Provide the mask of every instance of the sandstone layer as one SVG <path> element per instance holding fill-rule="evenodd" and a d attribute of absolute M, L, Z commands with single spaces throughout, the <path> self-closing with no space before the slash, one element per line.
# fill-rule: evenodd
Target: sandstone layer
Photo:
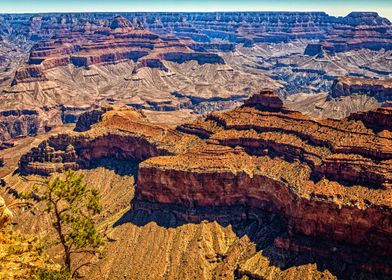
<path fill-rule="evenodd" d="M 352 77 L 342 77 L 336 80 L 335 80 L 331 88 L 331 96 L 334 97 L 348 96 L 356 94 L 365 94 L 376 98 L 379 102 L 383 102 L 388 101 L 392 99 L 392 79 L 378 80 L 372 79 L 368 79 Z"/>
<path fill-rule="evenodd" d="M 275 240 L 275 245 L 286 250 L 297 250 L 293 236 L 305 236 L 320 240 L 328 240 L 360 248 L 375 256 L 387 256 L 391 250 L 392 227 L 391 218 L 392 151 L 390 126 L 379 125 L 376 130 L 368 126 L 365 117 L 336 120 L 317 120 L 297 112 L 285 109 L 271 91 L 264 91 L 250 99 L 241 107 L 222 113 L 213 113 L 204 120 L 180 126 L 175 130 L 157 124 L 149 124 L 141 114 L 135 111 L 115 109 L 104 114 L 101 121 L 85 132 L 51 137 L 22 157 L 19 166 L 20 172 L 45 174 L 70 168 L 77 169 L 89 166 L 98 159 L 111 158 L 140 161 L 133 206 L 150 212 L 163 207 L 174 209 L 178 216 L 189 222 L 199 222 L 203 219 L 247 220 L 265 211 L 279 215 L 286 223 L 291 237 L 287 240 Z M 377 270 L 383 274 L 391 274 L 391 264 L 387 262 L 381 264 L 370 261 L 360 269 L 373 273 Z M 375 113 L 390 118 L 390 110 L 385 108 Z M 243 207 L 244 211 L 229 212 L 237 207 Z"/>
<path fill-rule="evenodd" d="M 1 15 L 0 69 L 1 111 L 22 110 L 53 110 L 44 115 L 62 114 L 57 124 L 75 122 L 84 111 L 114 104 L 127 104 L 137 108 L 149 110 L 178 112 L 178 116 L 182 114 L 181 110 L 190 110 L 197 115 L 213 111 L 233 108 L 260 88 L 280 88 L 280 96 L 307 93 L 324 93 L 329 91 L 335 79 L 345 75 L 383 80 L 391 74 L 390 45 L 390 22 L 374 13 L 354 13 L 338 18 L 322 13 L 308 13 L 234 12 L 225 13 L 104 13 L 25 15 Z M 358 102 L 347 99 L 347 105 L 338 106 L 338 102 L 324 106 L 321 111 L 315 108 L 314 116 L 327 117 L 343 117 L 354 111 L 372 109 L 375 102 Z M 324 52 L 320 55 L 302 55 L 316 40 L 331 42 L 335 45 L 350 45 L 344 52 Z M 45 122 L 45 116 L 39 114 L 37 122 Z M 19 125 L 28 126 L 29 122 L 23 119 Z M 307 112 L 306 107 L 295 107 Z M 20 136 L 31 135 L 23 132 Z M 329 107 L 338 107 L 334 111 Z"/>
<path fill-rule="evenodd" d="M 364 48 L 375 50 L 385 49 L 386 50 L 391 50 L 392 46 L 392 30 L 390 22 L 387 20 L 377 22 L 378 17 L 377 13 L 368 13 L 352 12 L 345 18 L 352 19 L 355 23 L 355 20 L 365 17 L 372 22 L 372 25 L 361 24 L 347 25 L 337 25 L 329 32 L 327 36 L 318 43 L 308 45 L 305 51 L 305 54 L 310 55 L 324 55 L 324 53 L 332 54 Z"/>
<path fill-rule="evenodd" d="M 65 31 L 48 40 L 38 43 L 32 48 L 28 62 L 29 66 L 18 70 L 12 83 L 14 86 L 21 82 L 44 81 L 48 80 L 43 71 L 53 68 L 70 64 L 80 67 L 87 67 L 95 64 L 110 63 L 114 63 L 126 60 L 132 60 L 138 63 L 139 67 L 146 67 L 159 68 L 167 71 L 160 59 L 182 63 L 191 60 L 197 60 L 200 64 L 209 63 L 213 63 L 224 64 L 223 59 L 216 54 L 200 52 L 196 52 L 186 46 L 186 41 L 184 42 L 175 37 L 161 37 L 143 28 L 140 23 L 134 27 L 125 17 L 117 17 L 112 20 L 109 27 L 102 27 L 95 30 L 81 30 Z"/>

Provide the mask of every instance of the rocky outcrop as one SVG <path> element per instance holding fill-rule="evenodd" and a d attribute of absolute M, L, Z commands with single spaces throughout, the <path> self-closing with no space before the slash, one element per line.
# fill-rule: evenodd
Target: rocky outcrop
<path fill-rule="evenodd" d="M 331 88 L 331 97 L 337 97 L 348 96 L 356 94 L 364 94 L 373 97 L 379 101 L 379 102 L 383 102 L 387 101 L 392 100 L 392 79 L 379 80 L 362 78 L 352 77 L 345 76 L 347 77 L 342 77 L 335 80 Z"/>
<path fill-rule="evenodd" d="M 327 36 L 318 43 L 309 44 L 305 50 L 305 55 L 316 55 L 323 56 L 323 52 L 333 55 L 336 53 L 360 49 L 364 48 L 374 50 L 378 50 L 383 49 L 388 50 L 392 50 L 392 27 L 390 22 L 386 19 L 379 17 L 377 13 L 356 12 L 350 14 L 341 20 L 342 24 L 335 25 L 332 30 L 328 32 Z"/>
<path fill-rule="evenodd" d="M 61 109 L 61 120 L 63 124 L 76 123 L 77 123 L 80 117 L 86 113 L 88 113 L 91 111 L 98 110 L 99 106 L 95 105 L 83 104 L 79 104 L 81 105 L 62 105 L 60 111 Z"/>
<path fill-rule="evenodd" d="M 253 96 L 245 101 L 244 104 L 245 107 L 255 107 L 261 110 L 280 111 L 283 107 L 283 103 L 281 100 L 273 91 L 269 90 L 264 90 L 266 91 L 261 91 L 260 94 L 253 95 Z"/>
<path fill-rule="evenodd" d="M 368 112 L 354 113 L 349 116 L 348 119 L 353 120 L 361 121 L 365 126 L 376 130 L 377 131 L 389 130 L 392 126 L 392 103 L 390 102 L 386 102 L 388 103 L 384 103 L 382 107 L 377 109 L 378 110 Z"/>
<path fill-rule="evenodd" d="M 61 123 L 60 112 L 55 108 L 48 108 L 44 109 L 33 109 L 0 111 L 0 141 L 7 141 L 17 137 L 30 136 L 34 136 L 38 134 L 43 133 L 51 129 L 52 127 Z"/>
<path fill-rule="evenodd" d="M 91 129 L 92 125 L 93 125 L 101 121 L 102 119 L 103 114 L 109 110 L 109 108 L 101 108 L 89 111 L 82 114 L 78 117 L 74 131 L 81 132 Z"/>
<path fill-rule="evenodd" d="M 142 161 L 150 157 L 161 155 L 174 154 L 176 150 L 181 150 L 183 145 L 185 145 L 192 140 L 188 137 L 181 137 L 178 132 L 173 131 L 161 126 L 148 123 L 143 115 L 137 111 L 118 109 L 115 111 L 110 111 L 103 115 L 96 111 L 86 114 L 77 126 L 78 130 L 84 130 L 87 126 L 91 125 L 95 118 L 100 118 L 102 121 L 93 126 L 91 130 L 84 133 L 77 133 L 69 135 L 63 134 L 51 137 L 29 152 L 21 157 L 19 165 L 21 173 L 32 173 L 46 175 L 55 172 L 60 172 L 69 169 L 75 169 L 89 167 L 95 160 L 103 158 L 115 158 L 125 160 Z M 84 121 L 87 118 L 91 119 Z"/>
<path fill-rule="evenodd" d="M 42 67 L 38 66 L 31 66 L 29 67 L 23 68 L 16 71 L 14 78 L 11 84 L 13 86 L 21 82 L 27 82 L 42 81 L 46 81 L 47 79 L 43 72 L 43 71 Z"/>
<path fill-rule="evenodd" d="M 366 127 L 362 120 L 345 119 L 339 120 L 317 120 L 284 108 L 276 95 L 269 91 L 263 91 L 245 102 L 244 106 L 229 111 L 212 114 L 205 120 L 181 126 L 174 130 L 157 125 L 149 124 L 139 112 L 124 109 L 109 111 L 104 114 L 101 121 L 85 132 L 53 137 L 21 158 L 19 170 L 29 173 L 48 173 L 54 170 L 85 167 L 100 158 L 114 158 L 140 161 L 134 207 L 151 211 L 160 205 L 174 209 L 177 214 L 189 221 L 199 221 L 200 217 L 212 217 L 219 212 L 220 218 L 231 211 L 217 211 L 234 207 L 242 207 L 249 210 L 227 214 L 230 219 L 248 219 L 248 214 L 257 219 L 257 211 L 268 211 L 280 216 L 287 224 L 291 236 L 303 235 L 319 240 L 330 240 L 357 247 L 374 255 L 385 256 L 391 251 L 392 230 L 391 215 L 392 179 L 391 175 L 392 141 L 390 127 L 386 126 L 382 133 Z"/>
<path fill-rule="evenodd" d="M 209 63 L 225 63 L 219 55 L 205 52 L 195 52 L 192 48 L 187 46 L 194 42 L 188 39 L 183 41 L 173 36 L 167 37 L 162 37 L 144 29 L 139 21 L 134 27 L 129 20 L 120 15 L 112 20 L 109 27 L 104 26 L 95 30 L 78 29 L 66 30 L 57 34 L 50 39 L 38 43 L 31 49 L 29 60 L 29 65 L 17 71 L 12 86 L 21 82 L 46 81 L 44 71 L 50 69 L 71 64 L 77 67 L 88 67 L 95 64 L 116 63 L 123 61 L 132 60 L 136 62 L 143 58 L 137 66 L 144 67 L 160 68 L 167 71 L 161 60 L 167 60 L 181 63 L 192 60 L 197 60 L 200 64 Z M 218 48 L 217 43 L 214 47 Z"/>
<path fill-rule="evenodd" d="M 125 18 L 121 16 L 116 16 L 112 21 L 110 25 L 110 28 L 114 29 L 121 28 L 131 28 L 132 26 L 130 22 Z"/>
<path fill-rule="evenodd" d="M 239 206 L 279 213 L 286 219 L 291 233 L 327 239 L 331 239 L 365 248 L 375 254 L 384 255 L 392 249 L 385 242 L 392 238 L 392 224 L 388 222 L 392 209 L 390 204 L 391 190 L 391 137 L 388 125 L 383 135 L 379 135 L 365 128 L 362 122 L 345 120 L 337 121 L 328 120 L 318 121 L 284 109 L 268 111 L 255 109 L 255 100 L 259 99 L 264 107 L 265 101 L 265 92 L 258 97 L 253 97 L 252 108 L 245 106 L 230 112 L 212 114 L 208 119 L 209 124 L 199 122 L 192 126 L 180 127 L 181 131 L 208 138 L 208 146 L 179 155 L 151 158 L 141 163 L 138 176 L 138 187 L 135 194 L 136 201 L 151 202 L 155 204 L 182 206 L 186 209 L 194 209 L 195 212 L 187 211 L 180 215 L 193 221 L 198 219 L 198 209 L 213 209 L 221 207 Z"/>

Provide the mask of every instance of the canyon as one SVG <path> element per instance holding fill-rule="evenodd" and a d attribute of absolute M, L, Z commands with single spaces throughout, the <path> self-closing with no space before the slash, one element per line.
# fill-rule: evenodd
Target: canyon
<path fill-rule="evenodd" d="M 75 123 L 82 112 L 112 105 L 127 105 L 148 111 L 167 111 L 175 119 L 186 114 L 188 119 L 196 119 L 216 110 L 230 109 L 238 105 L 261 88 L 276 90 L 283 99 L 287 100 L 288 106 L 318 118 L 335 117 L 345 117 L 354 112 L 374 109 L 389 98 L 378 99 L 364 90 L 339 99 L 333 86 L 343 77 L 384 80 L 391 77 L 391 22 L 375 13 L 351 13 L 344 17 L 334 17 L 322 12 L 307 13 L 257 12 L 233 13 L 100 13 L 25 15 L 1 15 L 0 25 L 1 39 L 0 110 L 4 114 L 12 111 L 17 126 L 22 122 L 24 127 L 31 126 L 31 121 L 20 115 L 20 110 L 33 110 L 37 112 L 34 126 L 52 128 L 70 122 Z M 42 133 L 42 129 L 22 129 L 22 133 L 12 132 L 19 129 L 7 127 L 2 134 L 2 141 L 8 141 L 9 135 L 22 136 L 31 136 Z M 330 44 L 348 45 L 330 52 Z M 309 108 L 308 99 L 318 101 Z M 46 122 L 47 117 L 54 120 L 50 123 Z"/>
<path fill-rule="evenodd" d="M 391 251 L 392 226 L 391 222 L 392 180 L 391 174 L 392 142 L 391 131 L 392 111 L 388 104 L 382 108 L 366 113 L 353 115 L 341 120 L 318 120 L 284 107 L 282 101 L 271 91 L 262 91 L 247 100 L 243 105 L 232 110 L 210 114 L 204 119 L 181 125 L 174 129 L 167 126 L 150 123 L 142 113 L 125 107 L 114 108 L 103 113 L 100 118 L 92 117 L 88 130 L 52 136 L 21 157 L 19 164 L 19 172 L 26 175 L 31 174 L 47 175 L 71 168 L 76 170 L 95 168 L 93 164 L 103 159 L 138 162 L 137 179 L 131 213 L 141 211 L 153 216 L 156 211 L 169 211 L 174 219 L 188 223 L 199 223 L 203 220 L 234 224 L 254 220 L 263 223 L 272 215 L 278 216 L 287 234 L 272 238 L 273 247 L 292 252 L 307 250 L 314 256 L 325 258 L 337 255 L 344 262 L 367 275 L 391 275 L 391 264 L 385 258 Z M 319 244 L 333 244 L 335 251 L 321 250 Z M 353 277 L 349 271 L 344 271 L 347 277 Z M 318 241 L 314 244 L 309 243 L 311 239 Z"/>
<path fill-rule="evenodd" d="M 90 259 L 91 265 L 81 268 L 81 277 L 92 279 L 391 279 L 392 263 L 389 257 L 392 251 L 392 23 L 373 12 L 353 12 L 343 17 L 335 17 L 322 12 L 117 13 L 1 14 L 0 19 L 0 231 L 0 256 L 16 247 L 25 248 L 22 255 L 10 254 L 9 261 L 0 264 L 0 274 L 18 263 L 18 269 L 3 277 L 24 277 L 45 264 L 57 271 L 61 259 L 55 246 L 47 248 L 51 261 L 41 253 L 38 243 L 54 235 L 48 215 L 41 210 L 42 202 L 36 200 L 34 210 L 15 206 L 22 201 L 20 193 L 33 191 L 36 186 L 70 169 L 85 176 L 86 183 L 99 192 L 104 212 L 93 217 L 106 242 L 106 258 L 94 260 L 83 254 L 75 258 L 75 265 Z"/>

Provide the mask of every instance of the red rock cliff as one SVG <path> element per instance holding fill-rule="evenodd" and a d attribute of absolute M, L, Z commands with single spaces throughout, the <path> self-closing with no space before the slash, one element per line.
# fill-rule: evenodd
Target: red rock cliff
<path fill-rule="evenodd" d="M 53 137 L 46 143 L 23 156 L 20 163 L 20 170 L 27 172 L 40 172 L 44 166 L 49 173 L 55 166 L 63 169 L 83 167 L 93 160 L 105 157 L 140 160 L 134 206 L 146 207 L 150 204 L 163 205 L 177 209 L 187 209 L 183 216 L 194 219 L 198 209 L 208 209 L 213 217 L 215 209 L 223 207 L 244 207 L 256 211 L 267 211 L 282 216 L 287 223 L 291 235 L 304 235 L 319 239 L 332 240 L 357 246 L 375 255 L 386 256 L 392 251 L 392 136 L 389 126 L 380 132 L 367 127 L 362 120 L 343 119 L 339 120 L 318 120 L 284 108 L 276 95 L 271 92 L 263 92 L 248 100 L 242 107 L 229 111 L 211 114 L 206 120 L 182 126 L 175 130 L 162 126 L 150 124 L 136 111 L 116 110 L 105 113 L 101 121 L 85 132 Z M 245 212 L 240 218 L 247 218 Z"/>

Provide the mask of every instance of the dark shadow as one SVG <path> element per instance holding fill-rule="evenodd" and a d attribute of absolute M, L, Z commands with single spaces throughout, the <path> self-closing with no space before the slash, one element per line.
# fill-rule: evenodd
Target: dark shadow
<path fill-rule="evenodd" d="M 211 207 L 191 209 L 173 205 L 159 205 L 133 200 L 132 209 L 125 213 L 112 227 L 117 227 L 127 223 L 131 223 L 138 226 L 143 226 L 151 222 L 155 222 L 159 226 L 167 228 L 175 228 L 185 224 L 198 224 L 204 221 L 215 221 L 225 227 L 230 225 L 238 237 L 247 236 L 255 244 L 258 251 L 262 250 L 262 254 L 269 260 L 271 266 L 275 266 L 283 270 L 293 267 L 309 264 L 316 264 L 318 272 L 327 270 L 339 279 L 392 279 L 381 272 L 383 265 L 387 269 L 392 269 L 392 260 L 376 256 L 360 248 L 337 242 L 297 235 L 290 235 L 288 225 L 284 218 L 278 215 L 260 210 L 256 210 L 245 207 Z M 234 272 L 238 278 L 245 276 L 238 270 Z M 369 265 L 376 267 L 373 271 L 369 271 Z"/>
<path fill-rule="evenodd" d="M 114 171 L 117 175 L 125 176 L 126 175 L 131 175 L 135 176 L 135 181 L 137 174 L 138 166 L 140 162 L 139 161 L 125 160 L 118 159 L 112 158 L 103 158 L 99 159 L 96 159 L 89 162 L 88 166 L 85 166 L 81 169 L 86 169 L 88 170 L 95 169 L 99 167 Z"/>

